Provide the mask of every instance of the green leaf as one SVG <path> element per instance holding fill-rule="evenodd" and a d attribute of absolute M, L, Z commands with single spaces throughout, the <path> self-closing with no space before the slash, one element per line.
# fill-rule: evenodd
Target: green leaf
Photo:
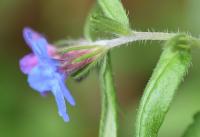
<path fill-rule="evenodd" d="M 98 0 L 98 2 L 91 11 L 90 15 L 88 17 L 85 27 L 84 31 L 85 35 L 86 38 L 91 40 L 106 39 L 107 39 L 119 36 L 120 35 L 126 35 L 130 34 L 131 30 L 129 25 L 129 21 L 127 16 L 124 10 L 122 5 L 119 0 Z"/>
<path fill-rule="evenodd" d="M 123 9 L 123 5 L 122 5 L 120 0 L 98 0 L 98 4 L 99 4 L 105 16 L 106 17 L 107 17 L 118 22 L 122 24 L 128 28 L 129 28 L 129 20 L 127 16 L 124 7 Z"/>
<path fill-rule="evenodd" d="M 136 137 L 157 137 L 158 132 L 163 122 L 177 89 L 179 85 L 183 79 L 190 65 L 191 61 L 190 49 L 191 41 L 187 36 L 183 35 L 178 35 L 167 42 L 164 48 L 163 52 L 150 80 L 147 85 L 144 91 L 144 94 L 140 103 L 139 109 L 137 117 L 136 128 Z"/>
<path fill-rule="evenodd" d="M 100 125 L 99 137 L 117 137 L 117 117 L 116 96 L 116 92 L 114 87 L 114 83 L 112 75 L 112 71 L 110 59 L 110 54 L 109 54 L 103 58 L 102 66 L 100 68 L 100 78 L 102 90 L 102 109 Z"/>
<path fill-rule="evenodd" d="M 200 137 L 200 112 L 198 112 L 194 117 L 194 121 L 188 128 L 184 134 L 183 137 Z"/>

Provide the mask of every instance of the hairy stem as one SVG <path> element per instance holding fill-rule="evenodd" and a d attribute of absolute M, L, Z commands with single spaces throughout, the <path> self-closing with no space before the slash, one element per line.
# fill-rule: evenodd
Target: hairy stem
<path fill-rule="evenodd" d="M 107 46 L 109 48 L 117 47 L 124 44 L 136 41 L 151 40 L 167 40 L 178 34 L 179 33 L 173 33 L 155 32 L 132 32 L 131 34 L 124 36 L 120 36 L 117 38 L 110 39 L 106 39 L 94 41 L 81 40 L 73 41 L 73 43 L 71 43 L 70 47 L 74 45 L 75 46 Z M 70 42 L 63 40 L 61 45 L 69 45 Z"/>
<path fill-rule="evenodd" d="M 111 47 L 115 47 L 121 45 L 131 42 L 137 41 L 148 40 L 167 40 L 175 36 L 176 35 L 175 33 L 171 33 L 157 32 L 133 32 L 132 34 L 127 36 L 123 36 L 118 38 L 107 41 L 107 46 Z"/>

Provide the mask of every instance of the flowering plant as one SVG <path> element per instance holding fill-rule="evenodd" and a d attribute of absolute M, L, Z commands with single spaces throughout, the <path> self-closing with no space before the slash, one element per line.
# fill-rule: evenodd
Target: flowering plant
<path fill-rule="evenodd" d="M 118 0 L 98 0 L 95 6 L 88 17 L 85 27 L 85 40 L 77 40 L 69 44 L 66 40 L 61 41 L 55 45 L 51 44 L 48 43 L 45 37 L 29 28 L 24 28 L 23 33 L 25 41 L 33 53 L 27 55 L 20 60 L 20 67 L 23 73 L 28 75 L 28 82 L 31 88 L 37 91 L 42 95 L 46 95 L 47 92 L 51 92 L 54 96 L 58 107 L 59 114 L 66 122 L 70 120 L 66 109 L 65 100 L 71 105 L 74 106 L 75 102 L 71 94 L 66 86 L 65 81 L 69 76 L 79 80 L 84 78 L 88 72 L 96 66 L 99 68 L 99 76 L 102 89 L 102 110 L 99 134 L 100 137 L 118 137 L 118 115 L 116 109 L 116 93 L 112 73 L 110 51 L 118 46 L 122 46 L 135 41 L 153 40 L 166 41 L 162 54 L 146 87 L 139 107 L 137 116 L 135 134 L 136 137 L 156 137 L 168 111 L 177 89 L 187 72 L 191 63 L 191 55 L 190 51 L 195 47 L 200 47 L 200 40 L 187 34 L 183 33 L 148 32 L 138 32 L 131 29 L 127 15 L 120 1 Z M 184 137 L 194 137 L 195 135 L 199 136 L 200 132 L 194 129 L 199 126 L 199 115 L 196 116 L 196 122 L 185 133 Z M 56 45 L 64 45 L 60 47 Z"/>

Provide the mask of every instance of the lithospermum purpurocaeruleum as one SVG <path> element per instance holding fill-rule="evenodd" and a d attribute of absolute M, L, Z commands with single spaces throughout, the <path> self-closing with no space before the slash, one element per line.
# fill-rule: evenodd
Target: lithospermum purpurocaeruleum
<path fill-rule="evenodd" d="M 62 49 L 60 51 L 58 47 L 48 43 L 45 37 L 38 33 L 27 27 L 23 31 L 23 36 L 26 43 L 32 51 L 33 53 L 27 55 L 23 57 L 20 61 L 20 68 L 23 73 L 28 75 L 28 82 L 31 88 L 37 91 L 42 95 L 46 95 L 47 92 L 51 92 L 54 95 L 58 108 L 59 115 L 67 122 L 69 118 L 66 107 L 65 100 L 71 105 L 73 106 L 75 105 L 75 101 L 72 96 L 65 83 L 66 79 L 72 74 L 74 74 L 79 71 L 84 71 L 85 67 L 89 72 L 88 67 L 95 62 L 106 52 L 106 48 L 102 47 L 92 46 L 80 46 L 60 48 Z"/>

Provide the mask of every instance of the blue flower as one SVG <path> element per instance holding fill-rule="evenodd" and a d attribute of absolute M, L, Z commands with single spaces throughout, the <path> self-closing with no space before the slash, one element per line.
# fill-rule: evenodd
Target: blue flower
<path fill-rule="evenodd" d="M 65 81 L 67 77 L 67 75 L 59 69 L 60 63 L 60 62 L 49 55 L 47 49 L 49 44 L 45 38 L 38 33 L 34 31 L 29 28 L 24 28 L 23 33 L 24 38 L 29 47 L 32 49 L 33 53 L 37 59 L 37 64 L 34 64 L 32 68 L 30 70 L 30 65 L 27 72 L 28 78 L 28 82 L 30 86 L 31 87 L 35 90 L 42 94 L 51 91 L 54 96 L 58 107 L 58 111 L 60 116 L 63 117 L 64 121 L 69 121 L 69 117 L 67 113 L 65 101 L 66 98 L 67 102 L 73 106 L 75 105 L 75 102 L 72 96 L 67 88 L 65 84 Z M 25 60 L 24 58 L 20 61 L 21 69 L 23 70 L 26 63 L 29 64 L 29 60 L 31 63 L 31 57 L 27 58 L 27 56 Z"/>

